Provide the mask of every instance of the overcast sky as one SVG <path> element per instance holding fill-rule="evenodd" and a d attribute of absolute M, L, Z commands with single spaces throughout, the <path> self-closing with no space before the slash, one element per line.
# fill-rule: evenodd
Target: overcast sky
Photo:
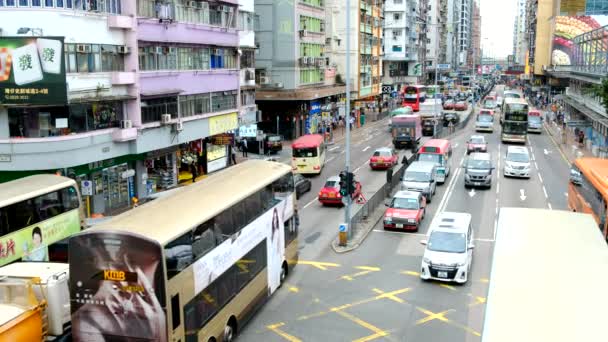
<path fill-rule="evenodd" d="M 480 0 L 481 16 L 482 25 L 481 30 L 483 54 L 495 57 L 505 57 L 513 52 L 513 30 L 514 20 L 517 9 L 517 0 Z"/>

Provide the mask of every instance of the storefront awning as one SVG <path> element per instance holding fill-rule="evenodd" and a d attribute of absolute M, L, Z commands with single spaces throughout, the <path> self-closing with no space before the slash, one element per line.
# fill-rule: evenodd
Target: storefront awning
<path fill-rule="evenodd" d="M 113 96 L 100 96 L 90 97 L 70 98 L 69 100 L 69 104 L 91 103 L 96 102 L 120 101 L 133 100 L 137 99 L 136 98 L 136 97 L 128 95 L 115 95 Z"/>
<path fill-rule="evenodd" d="M 173 88 L 169 88 L 167 89 L 161 89 L 153 91 L 147 92 L 141 92 L 141 96 L 144 97 L 159 97 L 164 96 L 177 95 L 184 91 L 181 89 Z"/>
<path fill-rule="evenodd" d="M 346 86 L 324 86 L 326 87 L 305 88 L 290 90 L 269 89 L 259 88 L 256 91 L 256 101 L 291 101 L 295 100 L 300 101 L 308 101 L 335 95 L 345 94 Z"/>

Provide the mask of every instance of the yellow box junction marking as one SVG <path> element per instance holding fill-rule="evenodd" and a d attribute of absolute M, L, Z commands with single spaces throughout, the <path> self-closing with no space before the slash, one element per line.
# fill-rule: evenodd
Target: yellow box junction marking
<path fill-rule="evenodd" d="M 341 316 L 353 322 L 362 327 L 372 331 L 374 334 L 354 340 L 352 342 L 365 342 L 373 340 L 380 337 L 388 336 L 388 332 L 384 331 L 379 328 L 348 313 L 341 311 L 336 312 Z"/>
<path fill-rule="evenodd" d="M 372 272 L 376 272 L 381 270 L 381 269 L 377 267 L 361 266 L 357 266 L 356 269 L 358 269 L 362 270 L 362 271 L 349 275 L 345 275 L 340 278 L 342 279 L 351 281 L 354 279 L 353 278 L 361 276 Z"/>
<path fill-rule="evenodd" d="M 475 298 L 475 302 L 470 304 L 469 303 L 469 307 L 472 307 L 480 304 L 484 304 L 486 303 L 486 299 L 487 298 L 483 297 L 476 296 Z"/>
<path fill-rule="evenodd" d="M 266 326 L 270 330 L 274 332 L 285 339 L 290 342 L 301 342 L 303 341 L 293 336 L 288 334 L 280 329 L 278 329 L 286 324 L 283 322 L 282 322 Z"/>
<path fill-rule="evenodd" d="M 373 290 L 374 292 L 380 294 L 374 298 L 377 300 L 379 299 L 386 298 L 395 301 L 399 303 L 404 303 L 405 301 L 395 295 L 403 293 L 410 291 L 412 289 L 408 288 L 403 289 L 390 292 L 385 292 L 379 289 L 375 288 Z"/>
<path fill-rule="evenodd" d="M 425 323 L 436 319 L 448 323 L 450 320 L 444 316 L 449 312 L 456 311 L 453 309 L 451 309 L 437 313 L 435 313 L 431 311 L 420 307 L 416 307 L 416 309 L 423 313 L 427 315 L 428 316 L 419 320 L 414 324 L 418 325 L 423 324 Z"/>
<path fill-rule="evenodd" d="M 421 275 L 420 274 L 419 272 L 406 270 L 407 271 L 400 272 L 405 275 L 416 276 L 416 277 Z"/>
<path fill-rule="evenodd" d="M 454 286 L 446 284 L 443 284 L 443 283 L 438 286 L 445 288 L 446 288 L 453 291 L 457 291 L 457 290 Z"/>
<path fill-rule="evenodd" d="M 329 266 L 330 267 L 338 267 L 341 265 L 339 264 L 326 262 L 322 262 L 306 261 L 299 260 L 296 264 L 305 265 L 309 265 L 317 268 L 321 270 L 327 270 Z"/>

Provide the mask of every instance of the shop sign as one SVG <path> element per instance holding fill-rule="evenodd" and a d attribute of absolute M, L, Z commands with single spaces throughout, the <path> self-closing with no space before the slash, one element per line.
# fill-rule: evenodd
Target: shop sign
<path fill-rule="evenodd" d="M 320 113 L 321 109 L 321 104 L 317 101 L 313 101 L 312 103 L 311 101 L 311 105 L 310 109 L 309 114 L 315 114 Z"/>
<path fill-rule="evenodd" d="M 14 104 L 21 105 L 25 104 L 48 105 L 65 105 L 67 101 L 67 90 L 63 44 L 63 37 L 0 37 L 0 104 Z"/>
<path fill-rule="evenodd" d="M 257 135 L 257 124 L 250 124 L 252 125 L 248 125 L 239 127 L 239 136 L 242 137 L 256 137 Z"/>
<path fill-rule="evenodd" d="M 209 135 L 214 135 L 227 132 L 228 131 L 237 129 L 238 125 L 238 115 L 236 112 L 228 114 L 215 116 L 209 118 Z"/>
<path fill-rule="evenodd" d="M 93 194 L 93 188 L 92 181 L 88 180 L 84 180 L 82 181 L 81 182 L 81 188 L 80 186 L 81 194 L 84 196 L 92 196 Z"/>
<path fill-rule="evenodd" d="M 121 173 L 121 177 L 122 179 L 126 179 L 134 176 L 135 174 L 135 170 L 133 169 L 129 169 L 126 171 Z"/>
<path fill-rule="evenodd" d="M 211 144 L 218 145 L 232 145 L 233 141 L 233 135 L 225 133 L 221 134 L 215 135 L 211 137 L 210 136 Z"/>

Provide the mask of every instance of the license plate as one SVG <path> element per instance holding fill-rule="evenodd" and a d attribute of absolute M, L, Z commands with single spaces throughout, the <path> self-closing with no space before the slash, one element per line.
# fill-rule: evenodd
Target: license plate
<path fill-rule="evenodd" d="M 475 187 L 476 186 L 480 186 L 482 184 L 479 182 L 474 182 Z"/>
<path fill-rule="evenodd" d="M 396 228 L 403 228 L 403 224 L 396 224 Z"/>
<path fill-rule="evenodd" d="M 447 272 L 443 271 L 439 271 L 438 273 L 438 277 L 441 278 L 447 278 L 448 274 L 447 276 Z"/>

